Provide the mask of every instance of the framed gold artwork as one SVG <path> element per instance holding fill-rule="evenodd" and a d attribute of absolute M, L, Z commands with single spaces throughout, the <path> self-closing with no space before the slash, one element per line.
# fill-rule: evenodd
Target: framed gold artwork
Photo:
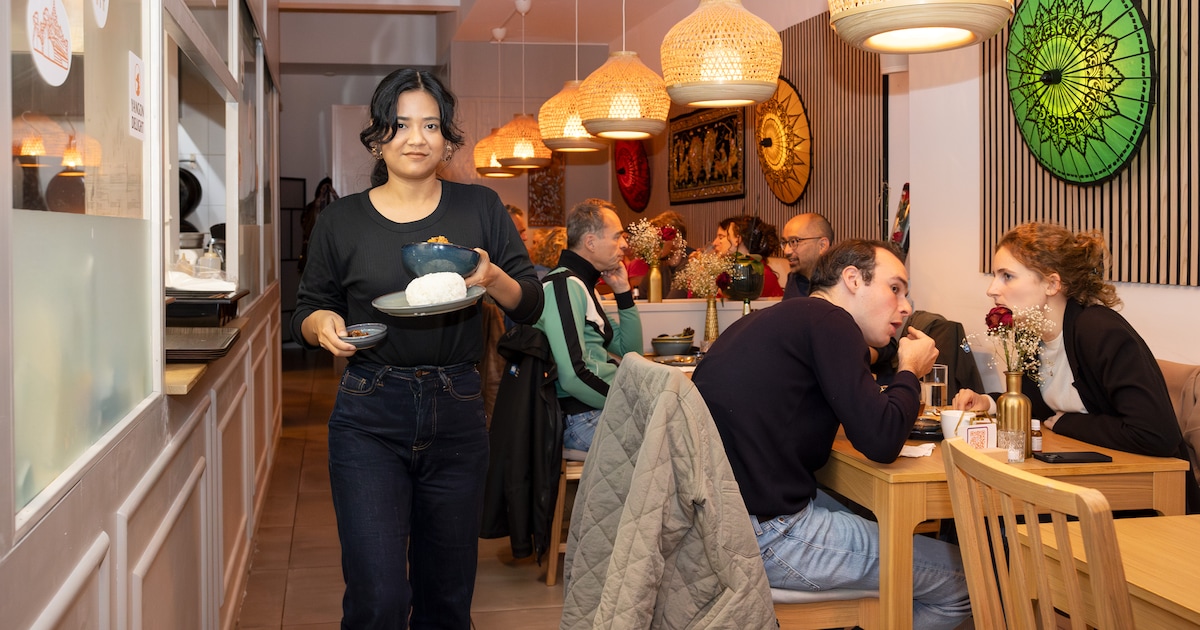
<path fill-rule="evenodd" d="M 688 203 L 743 197 L 745 193 L 744 182 L 744 108 L 723 108 L 702 110 L 674 118 L 669 123 L 668 190 L 670 204 Z"/>

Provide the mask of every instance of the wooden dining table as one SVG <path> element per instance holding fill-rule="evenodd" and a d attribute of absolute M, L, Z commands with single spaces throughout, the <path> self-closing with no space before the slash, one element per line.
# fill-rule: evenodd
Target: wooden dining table
<path fill-rule="evenodd" d="M 1115 519 L 1114 525 L 1122 563 L 1129 591 L 1136 628 L 1200 628 L 1200 515 Z M 1079 522 L 1072 522 L 1067 524 L 1076 566 L 1086 575 L 1087 565 Z M 1041 539 L 1048 549 L 1047 556 L 1052 566 L 1061 562 L 1051 524 L 1041 524 Z M 1098 622 L 1091 603 L 1089 587 L 1084 576 L 1081 580 L 1086 608 L 1083 619 L 1094 627 Z M 1066 610 L 1066 602 L 1056 599 L 1063 591 L 1052 578 L 1051 587 L 1056 596 L 1055 607 Z M 1024 547 L 1028 547 L 1028 536 L 1021 530 L 1017 536 Z"/>
<path fill-rule="evenodd" d="M 877 518 L 880 534 L 880 614 L 884 628 L 908 629 L 912 627 L 912 577 L 914 528 L 923 521 L 953 517 L 943 458 L 939 444 L 930 457 L 902 457 L 889 464 L 875 463 L 859 453 L 839 430 L 829 461 L 817 473 L 817 479 L 824 486 L 870 510 Z M 1085 464 L 1048 464 L 1032 458 L 1013 465 L 1033 473 L 1099 490 L 1104 493 L 1113 510 L 1152 509 L 1166 515 L 1179 515 L 1185 512 L 1185 476 L 1189 470 L 1189 463 L 1179 459 L 1144 456 L 1099 447 L 1043 429 L 1045 451 L 1096 451 L 1112 456 L 1113 462 Z"/>

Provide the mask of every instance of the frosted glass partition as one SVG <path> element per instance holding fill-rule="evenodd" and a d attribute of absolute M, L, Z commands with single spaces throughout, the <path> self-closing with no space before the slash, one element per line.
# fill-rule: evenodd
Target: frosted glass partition
<path fill-rule="evenodd" d="M 14 454 L 15 506 L 22 508 L 152 392 L 152 301 L 161 297 L 150 285 L 150 271 L 157 259 L 151 256 L 151 222 L 147 220 L 17 210 L 13 212 L 13 276 L 14 410 Z"/>

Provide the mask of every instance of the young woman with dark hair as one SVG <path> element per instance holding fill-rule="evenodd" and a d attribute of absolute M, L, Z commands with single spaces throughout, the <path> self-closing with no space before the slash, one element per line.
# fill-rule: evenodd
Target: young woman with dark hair
<path fill-rule="evenodd" d="M 466 286 L 481 286 L 515 322 L 533 323 L 541 312 L 542 290 L 522 241 L 498 196 L 488 188 L 440 180 L 437 174 L 463 140 L 454 122 L 455 98 L 432 73 L 403 68 L 382 79 L 371 102 L 371 122 L 360 138 L 377 160 L 371 189 L 336 200 L 321 213 L 313 231 L 292 325 L 295 339 L 349 359 L 329 422 L 329 469 L 346 585 L 342 624 L 343 628 L 468 628 L 476 567 L 482 496 L 489 455 L 481 379 L 476 366 L 483 354 L 483 327 L 478 304 L 448 313 L 419 317 L 391 317 L 373 308 L 372 299 L 405 289 L 412 279 L 399 259 L 402 245 L 441 237 L 479 252 L 480 264 L 465 280 Z M 379 345 L 361 350 L 343 340 L 348 323 L 384 322 L 388 335 Z"/>

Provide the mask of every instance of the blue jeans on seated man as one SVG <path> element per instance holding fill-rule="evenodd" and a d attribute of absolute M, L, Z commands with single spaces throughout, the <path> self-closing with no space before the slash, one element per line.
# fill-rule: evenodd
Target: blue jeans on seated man
<path fill-rule="evenodd" d="M 343 375 L 329 425 L 329 467 L 345 582 L 342 628 L 430 629 L 468 630 L 478 554 L 478 536 L 489 451 L 480 375 L 471 363 L 445 367 L 400 368 L 366 364 L 351 364 Z"/>
<path fill-rule="evenodd" d="M 596 409 L 574 414 L 566 415 L 564 419 L 564 433 L 563 448 L 572 450 L 587 451 L 592 443 L 600 415 L 602 410 Z"/>
<path fill-rule="evenodd" d="M 879 588 L 879 533 L 878 524 L 858 516 L 824 492 L 818 491 L 816 499 L 797 514 L 777 517 L 760 523 L 754 515 L 750 517 L 757 539 L 770 585 L 775 588 L 808 591 L 848 588 L 870 590 Z M 971 611 L 964 569 L 958 547 L 917 534 L 914 538 L 913 629 L 953 629 L 968 617 Z"/>

